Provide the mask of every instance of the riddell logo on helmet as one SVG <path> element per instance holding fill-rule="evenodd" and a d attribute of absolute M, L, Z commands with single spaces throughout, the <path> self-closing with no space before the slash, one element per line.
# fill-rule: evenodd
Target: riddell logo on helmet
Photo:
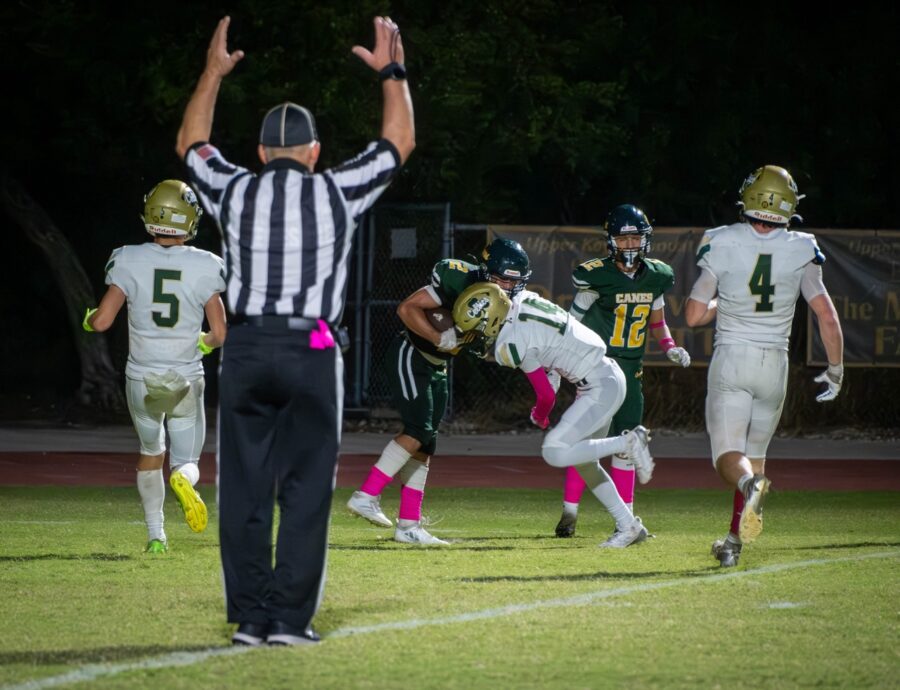
<path fill-rule="evenodd" d="M 517 270 L 512 269 L 508 269 L 504 271 L 504 276 L 507 277 L 513 277 L 517 278 L 521 277 L 521 272 Z"/>
<path fill-rule="evenodd" d="M 148 223 L 147 228 L 148 233 L 172 236 L 178 236 L 186 234 L 184 230 L 165 226 L 161 226 Z"/>
<path fill-rule="evenodd" d="M 619 234 L 634 233 L 638 233 L 638 228 L 633 225 L 625 225 L 620 227 Z"/>

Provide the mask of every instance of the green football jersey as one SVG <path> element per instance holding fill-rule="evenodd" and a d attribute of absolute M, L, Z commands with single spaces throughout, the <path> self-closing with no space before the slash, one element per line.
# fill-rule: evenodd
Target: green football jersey
<path fill-rule="evenodd" d="M 479 266 L 459 259 L 443 259 L 434 266 L 431 279 L 431 287 L 434 291 L 442 307 L 452 310 L 454 304 L 457 298 L 469 285 L 482 280 L 482 274 Z M 438 350 L 436 346 L 427 340 L 407 329 L 408 336 L 413 345 L 422 352 L 440 360 L 448 360 L 460 352 L 464 348 L 477 343 L 464 343 L 459 347 L 450 352 Z"/>
<path fill-rule="evenodd" d="M 617 268 L 614 261 L 608 258 L 596 258 L 583 263 L 573 271 L 573 283 L 577 290 L 594 292 L 599 296 L 582 316 L 582 322 L 601 336 L 607 344 L 607 355 L 618 359 L 629 360 L 642 360 L 645 351 L 649 322 L 653 302 L 674 285 L 674 274 L 672 268 L 662 261 L 646 258 L 634 278 L 630 278 Z M 576 307 L 572 307 L 577 312 L 581 311 Z"/>

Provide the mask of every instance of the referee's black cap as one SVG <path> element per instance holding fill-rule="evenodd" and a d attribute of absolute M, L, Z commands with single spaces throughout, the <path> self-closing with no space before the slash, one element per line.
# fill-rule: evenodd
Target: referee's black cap
<path fill-rule="evenodd" d="M 314 117 L 310 111 L 303 107 L 291 102 L 285 102 L 271 109 L 266 114 L 261 125 L 259 144 L 270 147 L 289 147 L 307 144 L 317 140 L 317 136 Z"/>

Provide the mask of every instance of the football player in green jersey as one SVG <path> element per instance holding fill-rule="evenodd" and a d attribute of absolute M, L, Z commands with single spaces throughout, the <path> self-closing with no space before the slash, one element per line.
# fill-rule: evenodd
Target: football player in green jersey
<path fill-rule="evenodd" d="M 607 344 L 607 356 L 615 360 L 626 375 L 626 399 L 613 418 L 608 435 L 623 433 L 641 424 L 643 412 L 642 373 L 648 331 L 654 334 L 669 359 L 683 367 L 690 366 L 690 356 L 684 348 L 676 346 L 664 318 L 664 295 L 674 284 L 673 268 L 661 261 L 648 258 L 651 245 L 652 227 L 644 212 L 629 203 L 615 207 L 608 215 L 604 227 L 607 234 L 608 257 L 585 261 L 573 271 L 573 281 L 576 291 L 570 314 L 600 335 Z M 568 467 L 566 473 L 563 514 L 555 530 L 557 537 L 574 536 L 579 502 L 586 485 L 575 467 Z M 635 467 L 626 457 L 613 456 L 609 473 L 620 495 L 629 508 L 633 507 Z"/>
<path fill-rule="evenodd" d="M 447 545 L 445 541 L 431 535 L 421 524 L 421 509 L 430 457 L 435 451 L 439 424 L 445 412 L 448 396 L 447 361 L 465 349 L 484 357 L 492 344 L 473 337 L 474 333 L 461 337 L 455 327 L 439 333 L 428 321 L 426 310 L 442 307 L 452 309 L 457 297 L 472 283 L 487 281 L 495 283 L 511 296 L 523 290 L 531 274 L 529 257 L 519 243 L 503 238 L 496 238 L 485 248 L 480 265 L 452 258 L 441 260 L 434 266 L 430 283 L 411 294 L 398 307 L 397 312 L 405 328 L 394 340 L 388 350 L 385 360 L 393 397 L 403 423 L 403 429 L 386 447 L 359 490 L 353 494 L 347 504 L 350 511 L 379 526 L 394 527 L 380 507 L 380 494 L 398 472 L 402 483 L 398 519 L 393 538 L 398 542 L 425 545 Z"/>

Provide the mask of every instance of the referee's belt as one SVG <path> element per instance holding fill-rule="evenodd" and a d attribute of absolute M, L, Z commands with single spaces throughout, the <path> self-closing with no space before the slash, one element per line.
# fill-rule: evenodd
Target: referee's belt
<path fill-rule="evenodd" d="M 317 331 L 319 328 L 319 320 L 302 317 L 279 315 L 235 315 L 230 319 L 230 324 L 235 325 L 245 324 L 251 326 L 282 329 L 304 331 Z"/>

